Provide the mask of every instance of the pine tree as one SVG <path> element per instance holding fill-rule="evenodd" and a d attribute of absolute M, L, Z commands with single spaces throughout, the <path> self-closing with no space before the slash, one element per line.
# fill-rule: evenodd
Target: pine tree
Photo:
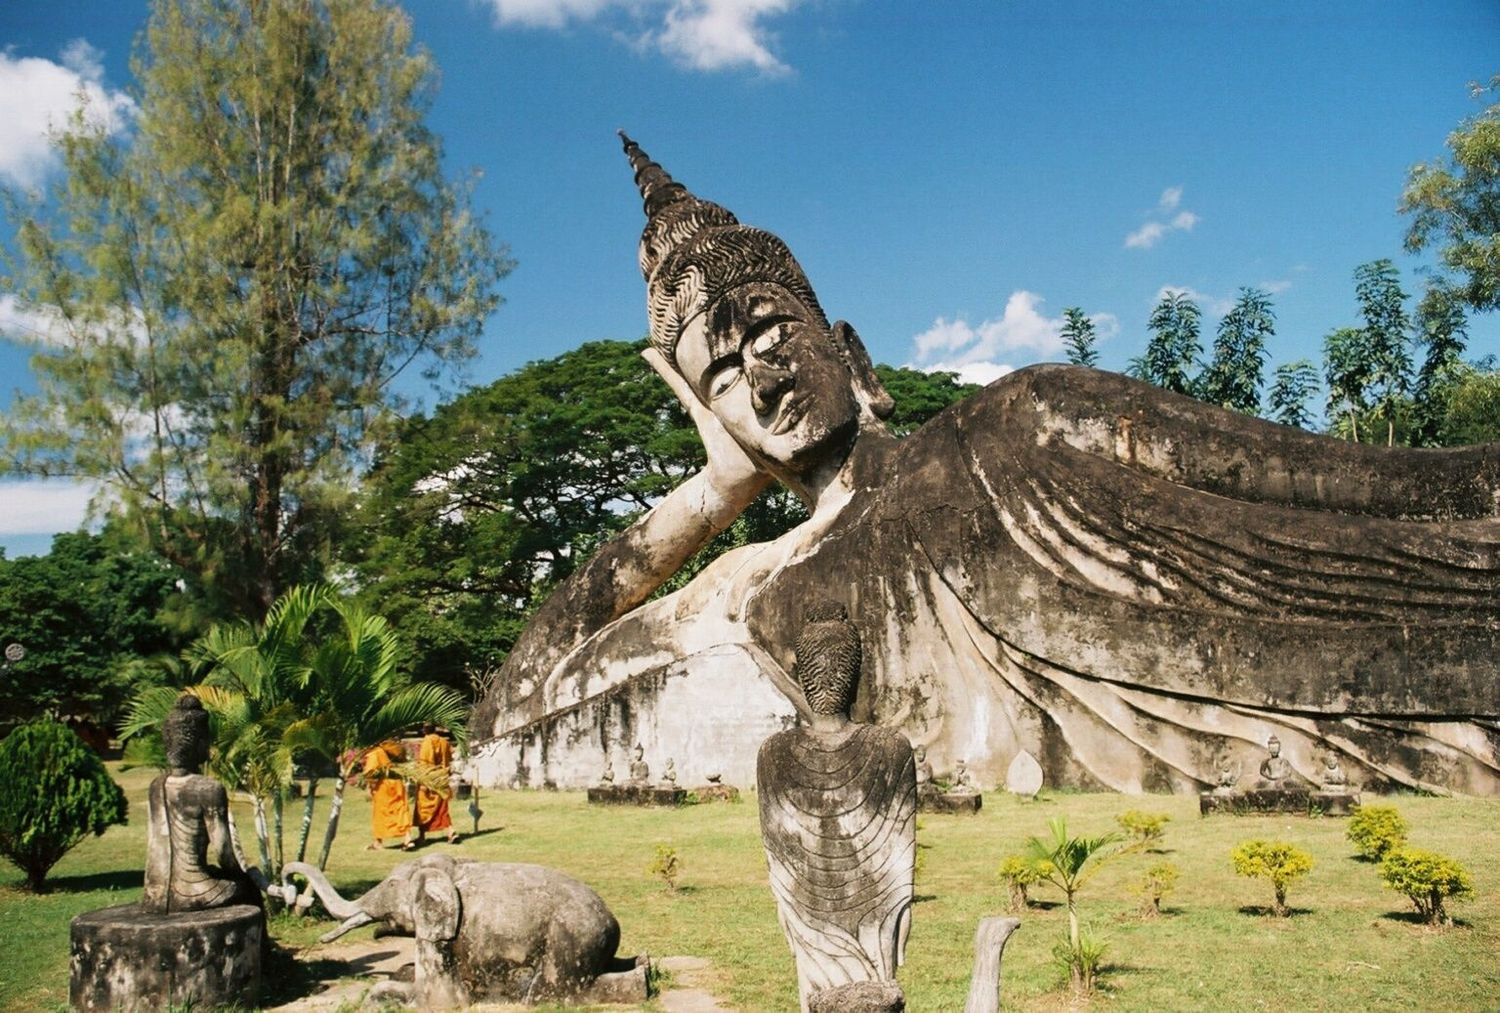
<path fill-rule="evenodd" d="M 1067 358 L 1070 363 L 1094 368 L 1099 357 L 1095 346 L 1097 338 L 1094 324 L 1084 313 L 1080 307 L 1069 307 L 1064 310 L 1064 323 L 1061 334 L 1067 350 Z"/>
<path fill-rule="evenodd" d="M 40 392 L 17 399 L 0 427 L 4 466 L 33 474 L 90 477 L 107 483 L 124 513 L 227 614 L 259 618 L 285 587 L 320 574 L 370 442 L 393 418 L 392 380 L 413 364 L 433 375 L 470 357 L 483 321 L 499 302 L 492 289 L 510 266 L 469 208 L 467 190 L 443 179 L 439 142 L 422 123 L 435 81 L 431 59 L 413 46 L 406 15 L 379 0 L 156 0 L 135 68 L 137 119 L 126 137 L 112 137 L 82 112 L 55 139 L 65 174 L 48 201 L 12 198 L 19 260 L 11 288 L 25 307 L 56 322 L 32 358 Z"/>

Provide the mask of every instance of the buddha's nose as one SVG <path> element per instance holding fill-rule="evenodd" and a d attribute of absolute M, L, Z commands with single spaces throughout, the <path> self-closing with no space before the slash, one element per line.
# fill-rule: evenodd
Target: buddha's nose
<path fill-rule="evenodd" d="M 793 378 L 791 372 L 765 363 L 756 363 L 750 367 L 750 385 L 752 406 L 757 414 L 763 415 L 772 410 L 791 387 Z"/>

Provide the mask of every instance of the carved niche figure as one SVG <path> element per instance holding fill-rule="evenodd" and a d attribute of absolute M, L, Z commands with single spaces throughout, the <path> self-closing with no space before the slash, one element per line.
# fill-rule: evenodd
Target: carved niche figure
<path fill-rule="evenodd" d="M 148 789 L 147 855 L 142 908 L 162 914 L 205 910 L 236 904 L 260 905 L 260 891 L 234 855 L 228 817 L 228 795 L 222 784 L 200 772 L 209 755 L 210 737 L 209 716 L 196 696 L 183 693 L 163 722 L 161 732 L 169 771 L 153 780 Z"/>
<path fill-rule="evenodd" d="M 920 794 L 934 793 L 938 790 L 934 780 L 934 772 L 931 764 L 927 759 L 926 746 L 919 744 L 913 748 L 917 789 Z"/>
<path fill-rule="evenodd" d="M 1328 751 L 1323 758 L 1324 768 L 1322 772 L 1323 787 L 1326 792 L 1335 793 L 1347 792 L 1349 786 L 1347 775 L 1343 769 L 1337 754 Z"/>
<path fill-rule="evenodd" d="M 1281 741 L 1273 734 L 1267 741 L 1267 748 L 1269 755 L 1260 765 L 1260 776 L 1266 787 L 1290 787 L 1295 779 L 1293 769 L 1287 760 L 1281 756 Z"/>
<path fill-rule="evenodd" d="M 1446 788 L 1474 794 L 1500 794 L 1500 559 L 1494 534 L 1500 510 L 1500 444 L 1444 450 L 1369 447 L 1251 418 L 1106 371 L 1045 364 L 1014 371 L 897 441 L 882 421 L 894 408 L 854 327 L 827 318 L 807 277 L 782 241 L 691 193 L 626 139 L 647 219 L 638 250 L 651 325 L 647 357 L 692 415 L 708 462 L 575 571 L 538 611 L 473 713 L 474 740 L 491 755 L 546 730 L 559 714 L 666 673 L 754 672 L 797 700 L 788 648 L 800 623 L 799 604 L 836 579 L 861 623 L 901 625 L 867 645 L 878 680 L 857 702 L 857 716 L 889 722 L 948 755 L 964 755 L 985 782 L 997 781 L 1019 748 L 1041 759 L 1050 784 L 1098 783 L 1122 791 L 1198 789 L 1193 772 L 1225 736 L 1249 739 L 1268 727 L 1308 751 L 1324 739 L 1318 724 L 1342 722 L 1341 748 L 1394 782 L 1421 787 L 1438 770 Z M 739 547 L 715 559 L 678 592 L 651 600 L 652 594 L 775 480 L 808 506 L 808 520 L 772 542 Z"/>
<path fill-rule="evenodd" d="M 615 774 L 612 764 L 606 759 L 605 764 L 600 776 L 600 786 L 611 786 L 614 784 Z"/>
<path fill-rule="evenodd" d="M 814 992 L 865 981 L 892 981 L 903 960 L 913 898 L 915 851 L 916 772 L 910 743 L 897 731 L 849 720 L 860 672 L 860 640 L 842 605 L 823 601 L 810 609 L 795 648 L 795 670 L 811 712 L 807 726 L 772 735 L 760 748 L 757 766 L 761 827 L 779 919 L 795 958 L 803 1010 Z"/>
<path fill-rule="evenodd" d="M 1227 753 L 1220 756 L 1216 765 L 1214 794 L 1234 794 L 1240 773 L 1238 765 L 1234 763 Z"/>
<path fill-rule="evenodd" d="M 972 774 L 968 769 L 966 760 L 958 759 L 953 773 L 951 793 L 958 794 L 974 794 L 978 792 L 978 788 Z"/>
<path fill-rule="evenodd" d="M 675 786 L 677 779 L 677 774 L 675 768 L 675 760 L 669 757 L 661 779 L 664 785 Z"/>
<path fill-rule="evenodd" d="M 644 748 L 639 742 L 634 748 L 632 760 L 629 765 L 630 782 L 644 784 L 650 781 L 650 769 L 644 758 Z"/>

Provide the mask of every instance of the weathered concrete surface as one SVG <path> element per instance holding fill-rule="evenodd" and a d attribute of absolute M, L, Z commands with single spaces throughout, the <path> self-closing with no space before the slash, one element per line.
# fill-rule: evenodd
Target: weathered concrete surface
<path fill-rule="evenodd" d="M 702 735 L 665 753 L 709 763 L 736 778 L 754 750 L 744 727 L 789 715 L 764 703 L 768 684 L 805 707 L 786 674 L 803 601 L 836 594 L 864 635 L 868 657 L 855 718 L 900 728 L 941 767 L 966 757 L 982 784 L 996 784 L 1018 749 L 1032 752 L 1052 785 L 1187 792 L 1212 786 L 1218 753 L 1250 772 L 1269 733 L 1279 735 L 1290 767 L 1315 784 L 1316 755 L 1333 749 L 1358 783 L 1500 794 L 1500 444 L 1443 451 L 1361 446 L 1255 420 L 1107 372 L 1046 364 L 1013 372 L 897 442 L 883 426 L 892 406 L 853 327 L 828 318 L 784 242 L 694 195 L 627 141 L 647 217 L 639 249 L 651 320 L 651 360 L 694 418 L 710 463 L 587 561 L 540 608 L 473 714 L 474 740 L 497 752 L 488 781 L 586 785 L 599 755 L 576 771 L 550 750 L 608 720 L 599 700 L 627 686 L 634 724 L 682 721 L 685 715 L 646 688 L 666 673 L 688 684 L 678 695 L 719 705 L 693 720 Z M 773 542 L 727 552 L 672 596 L 649 597 L 774 479 L 810 505 L 810 520 Z M 739 691 L 720 695 L 731 656 Z M 557 727 L 580 704 L 593 708 L 573 727 Z"/>
<path fill-rule="evenodd" d="M 895 981 L 865 981 L 838 986 L 813 993 L 807 1005 L 808 1013 L 902 1013 L 906 1008 L 903 990 Z"/>
<path fill-rule="evenodd" d="M 1358 792 L 1323 792 L 1305 786 L 1294 788 L 1260 788 L 1231 792 L 1200 792 L 1200 816 L 1221 813 L 1239 815 L 1271 813 L 1302 815 L 1348 816 L 1361 800 Z"/>
<path fill-rule="evenodd" d="M 594 804 L 678 807 L 688 802 L 688 790 L 678 787 L 647 785 L 636 785 L 627 783 L 620 785 L 603 785 L 587 788 L 587 801 Z"/>
<path fill-rule="evenodd" d="M 208 1008 L 234 1003 L 253 1008 L 260 993 L 264 920 L 260 908 L 247 904 L 174 914 L 159 914 L 146 911 L 137 903 L 92 911 L 76 916 L 71 923 L 70 1005 L 73 1009 L 91 1011 L 153 1011 L 172 1005 Z"/>
<path fill-rule="evenodd" d="M 982 807 L 982 795 L 971 792 L 954 793 L 950 792 L 931 791 L 918 794 L 918 812 L 972 815 L 978 813 Z"/>

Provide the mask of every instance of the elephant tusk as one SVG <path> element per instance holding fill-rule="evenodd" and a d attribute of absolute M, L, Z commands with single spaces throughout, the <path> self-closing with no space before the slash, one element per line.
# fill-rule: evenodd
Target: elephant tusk
<path fill-rule="evenodd" d="M 374 916 L 361 911 L 348 918 L 336 928 L 320 937 L 320 942 L 325 943 L 330 942 L 355 929 L 375 921 Z"/>

